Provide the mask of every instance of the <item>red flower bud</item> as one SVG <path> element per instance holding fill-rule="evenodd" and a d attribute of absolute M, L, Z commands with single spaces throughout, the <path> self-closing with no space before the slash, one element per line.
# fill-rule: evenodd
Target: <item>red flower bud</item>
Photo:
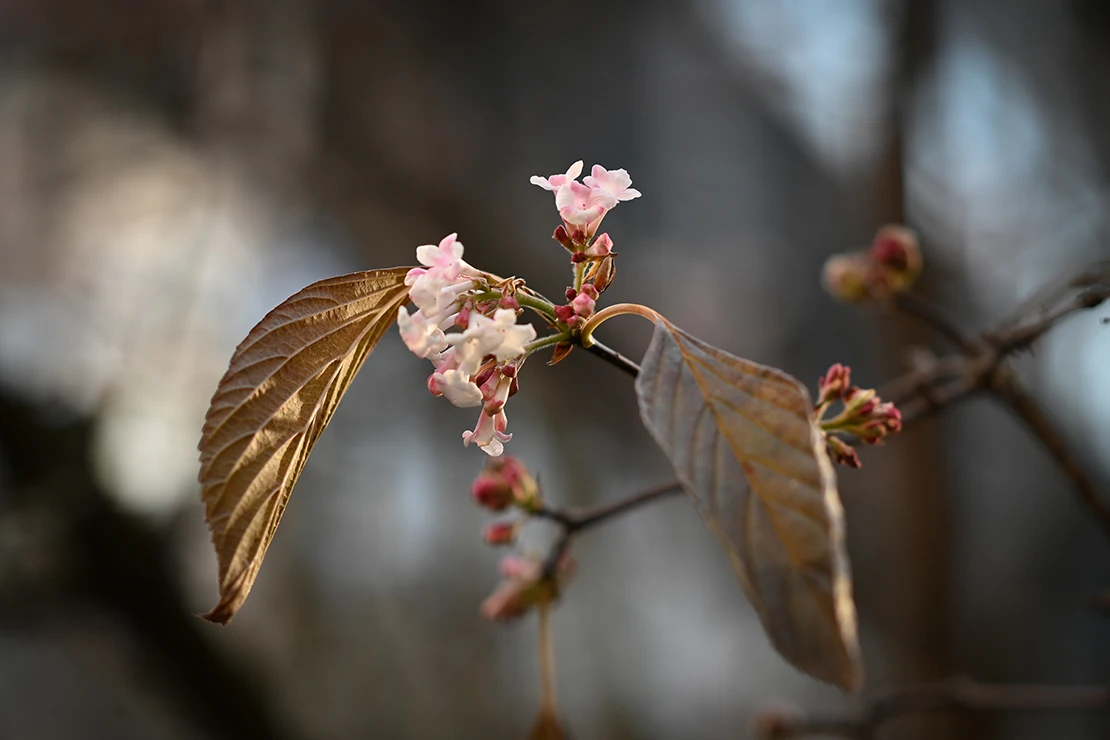
<path fill-rule="evenodd" d="M 471 496 L 478 505 L 493 511 L 502 511 L 513 501 L 513 490 L 503 479 L 483 474 L 476 479 L 471 487 Z"/>
<path fill-rule="evenodd" d="M 494 546 L 501 546 L 510 545 L 515 542 L 519 526 L 518 522 L 514 520 L 506 520 L 488 523 L 483 532 L 483 540 L 488 544 Z"/>
<path fill-rule="evenodd" d="M 850 367 L 837 363 L 829 368 L 825 375 L 818 382 L 819 394 L 818 405 L 822 405 L 836 400 L 840 400 L 850 388 L 850 377 L 851 371 Z"/>
<path fill-rule="evenodd" d="M 572 241 L 564 225 L 561 224 L 554 229 L 553 238 L 555 240 L 567 249 L 573 252 L 575 251 Z"/>

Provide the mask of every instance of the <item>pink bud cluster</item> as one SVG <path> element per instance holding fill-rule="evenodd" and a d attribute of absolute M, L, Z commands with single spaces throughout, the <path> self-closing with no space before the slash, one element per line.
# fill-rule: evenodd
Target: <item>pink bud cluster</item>
<path fill-rule="evenodd" d="M 502 621 L 520 617 L 536 604 L 553 600 L 558 596 L 560 588 L 572 575 L 574 564 L 569 557 L 564 556 L 556 563 L 553 573 L 545 573 L 545 563 L 536 557 L 510 553 L 502 559 L 500 569 L 503 579 L 482 605 L 481 610 L 485 618 Z M 499 513 L 514 507 L 526 517 L 540 510 L 543 505 L 538 483 L 525 466 L 513 457 L 505 456 L 491 461 L 471 485 L 471 497 L 480 506 L 490 511 Z M 526 519 L 506 518 L 490 522 L 483 530 L 483 541 L 493 546 L 512 546 Z"/>
<path fill-rule="evenodd" d="M 834 436 L 836 432 L 853 436 L 865 444 L 879 444 L 886 436 L 902 431 L 902 415 L 892 402 L 883 402 L 874 389 L 864 389 L 851 385 L 850 368 L 838 363 L 832 366 L 818 382 L 819 392 L 816 412 L 817 420 L 825 434 L 829 452 L 836 462 L 858 468 L 861 464 L 855 449 L 841 438 Z M 830 418 L 825 417 L 830 405 L 837 402 L 843 404 L 840 412 Z"/>
<path fill-rule="evenodd" d="M 417 260 L 425 267 L 412 269 L 405 278 L 410 298 L 418 310 L 410 315 L 404 306 L 399 309 L 397 321 L 402 338 L 409 349 L 419 357 L 428 359 L 436 366 L 427 383 L 430 392 L 460 407 L 483 407 L 474 430 L 462 433 L 464 444 L 474 443 L 491 456 L 500 455 L 511 435 L 506 433 L 507 419 L 504 409 L 507 399 L 518 391 L 517 372 L 527 353 L 527 346 L 536 336 L 534 326 L 516 323 L 520 308 L 514 296 L 512 281 L 492 286 L 486 276 L 462 260 L 463 246 L 452 233 L 437 244 L 417 247 Z M 452 327 L 463 331 L 447 333 Z"/>
<path fill-rule="evenodd" d="M 888 225 L 880 229 L 867 250 L 835 255 L 826 262 L 823 271 L 823 282 L 827 290 L 833 297 L 846 302 L 854 302 L 885 299 L 910 288 L 920 273 L 922 266 L 922 256 L 916 235 L 911 230 L 899 225 Z"/>
<path fill-rule="evenodd" d="M 502 559 L 499 569 L 503 578 L 494 591 L 481 605 L 482 615 L 488 619 L 498 621 L 509 621 L 523 616 L 535 605 L 556 600 L 561 589 L 573 574 L 575 567 L 574 560 L 567 556 L 561 557 L 556 564 L 555 571 L 550 577 L 544 572 L 545 566 L 542 560 L 533 556 L 510 555 Z"/>

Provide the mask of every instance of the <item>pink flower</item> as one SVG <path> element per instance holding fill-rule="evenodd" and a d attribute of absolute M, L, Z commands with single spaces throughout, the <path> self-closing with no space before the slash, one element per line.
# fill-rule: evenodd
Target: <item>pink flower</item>
<path fill-rule="evenodd" d="M 513 435 L 504 433 L 507 423 L 507 418 L 503 410 L 491 415 L 483 409 L 479 416 L 478 423 L 473 431 L 465 431 L 462 436 L 465 447 L 472 443 L 476 444 L 485 452 L 492 457 L 500 456 L 504 450 L 504 443 L 510 441 Z"/>
<path fill-rule="evenodd" d="M 426 358 L 435 353 L 442 352 L 447 346 L 447 342 L 443 331 L 433 322 L 429 321 L 421 311 L 417 311 L 410 316 L 406 308 L 402 306 L 398 312 L 397 322 L 401 336 L 406 345 L 417 357 Z"/>
<path fill-rule="evenodd" d="M 596 238 L 589 248 L 585 249 L 585 254 L 594 257 L 603 257 L 612 254 L 613 242 L 607 233 L 603 233 Z"/>
<path fill-rule="evenodd" d="M 464 250 L 463 244 L 456 239 L 457 234 L 453 233 L 442 239 L 438 245 L 425 245 L 417 247 L 416 254 L 418 261 L 426 267 L 440 270 L 445 278 L 449 281 L 455 281 L 469 266 L 462 258 Z M 410 274 L 420 269 L 416 268 Z"/>
<path fill-rule="evenodd" d="M 592 168 L 590 176 L 585 177 L 583 181 L 587 187 L 601 190 L 611 195 L 618 201 L 626 201 L 640 197 L 641 193 L 637 190 L 630 188 L 631 179 L 626 169 L 607 170 L 602 166 L 595 164 Z"/>
<path fill-rule="evenodd" d="M 587 318 L 593 315 L 595 308 L 595 299 L 585 292 L 581 292 L 572 300 L 570 304 L 575 314 L 583 318 Z"/>
<path fill-rule="evenodd" d="M 591 235 L 606 212 L 616 205 L 617 199 L 606 191 L 592 188 L 577 182 L 571 182 L 560 187 L 556 194 L 556 205 L 562 218 L 568 225 L 568 231 L 570 225 L 585 226 L 594 223 L 594 229 L 589 231 Z"/>
<path fill-rule="evenodd" d="M 545 178 L 538 176 L 531 176 L 530 183 L 549 191 L 556 191 L 562 186 L 577 179 L 583 169 L 583 161 L 579 160 L 570 166 L 565 174 L 558 174 Z"/>

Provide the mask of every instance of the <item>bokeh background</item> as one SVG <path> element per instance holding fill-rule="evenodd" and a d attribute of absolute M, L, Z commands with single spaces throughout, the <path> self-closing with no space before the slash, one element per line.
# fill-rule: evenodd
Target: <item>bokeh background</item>
<path fill-rule="evenodd" d="M 268 309 L 312 280 L 357 269 L 413 263 L 413 248 L 457 230 L 471 262 L 558 296 L 566 280 L 566 254 L 548 237 L 557 220 L 549 195 L 527 184 L 578 159 L 629 169 L 644 198 L 623 205 L 605 221 L 621 255 L 619 279 L 605 298 L 648 303 L 705 340 L 813 382 L 832 361 L 851 363 L 859 381 L 874 386 L 904 370 L 909 347 L 933 339 L 904 317 L 837 305 L 819 289 L 819 267 L 829 254 L 865 244 L 881 223 L 905 220 L 921 232 L 928 264 L 921 289 L 972 328 L 985 326 L 1052 278 L 1110 255 L 1110 5 L 1102 0 L 808 0 L 592 1 L 4 0 L 0 4 L 0 738 L 333 739 L 353 738 L 524 738 L 538 701 L 534 617 L 509 627 L 482 622 L 477 606 L 496 581 L 497 554 L 479 542 L 484 516 L 466 497 L 485 456 L 458 443 L 473 416 L 425 393 L 426 366 L 389 335 L 360 375 L 306 468 L 249 602 L 227 629 L 196 618 L 215 602 L 215 564 L 198 499 L 196 445 L 208 400 L 235 345 Z M 864 455 L 864 470 L 841 472 L 870 692 L 959 673 L 987 681 L 1110 682 L 1110 620 L 1090 604 L 1110 583 L 1109 543 L 1042 450 L 1002 408 L 974 400 Z M 772 652 L 718 549 L 689 505 L 676 497 L 633 514 L 578 543 L 579 574 L 555 616 L 561 713 L 577 739 L 746 738 L 752 716 L 769 705 L 837 712 L 854 702 L 796 673 Z M 573 507 L 603 502 L 665 479 L 669 472 L 638 420 L 628 378 L 581 352 L 554 369 L 531 363 L 510 409 L 513 452 L 539 471 L 550 498 Z M 1073 317 L 1020 363 L 1021 372 L 1105 490 L 1110 491 L 1110 333 L 1100 314 Z M 1110 730 L 1105 715 L 1004 714 L 892 724 L 888 737 L 1097 738 Z M 605 339 L 632 357 L 644 351 L 648 328 L 626 318 L 603 329 Z"/>

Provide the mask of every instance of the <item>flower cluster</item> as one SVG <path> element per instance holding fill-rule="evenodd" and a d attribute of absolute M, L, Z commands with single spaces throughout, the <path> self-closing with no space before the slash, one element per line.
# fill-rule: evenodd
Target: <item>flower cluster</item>
<path fill-rule="evenodd" d="M 483 407 L 474 430 L 462 433 L 464 444 L 475 443 L 491 456 L 500 455 L 511 435 L 506 433 L 507 419 L 504 409 L 507 399 L 517 391 L 517 373 L 527 353 L 527 344 L 537 337 L 532 325 L 516 323 L 520 308 L 514 296 L 516 285 L 513 281 L 503 281 L 495 285 L 489 276 L 476 270 L 463 260 L 463 246 L 452 233 L 437 244 L 417 247 L 417 260 L 425 267 L 412 269 L 405 278 L 410 298 L 418 310 L 410 315 L 406 308 L 400 308 L 397 319 L 402 338 L 409 349 L 419 357 L 429 359 L 435 367 L 426 384 L 434 395 L 442 395 L 458 407 Z M 447 333 L 453 327 L 463 331 Z"/>
<path fill-rule="evenodd" d="M 874 389 L 864 389 L 851 385 L 850 368 L 838 363 L 830 367 L 825 376 L 818 380 L 819 392 L 815 416 L 824 433 L 830 453 L 836 462 L 857 468 L 862 466 L 855 449 L 833 433 L 838 432 L 852 436 L 866 444 L 880 443 L 886 436 L 902 431 L 902 415 L 892 402 L 883 402 Z M 836 402 L 842 403 L 842 410 L 834 416 L 825 418 L 829 407 Z"/>
<path fill-rule="evenodd" d="M 860 251 L 835 255 L 826 262 L 823 271 L 823 282 L 827 291 L 838 300 L 851 303 L 872 300 L 883 300 L 908 289 L 919 275 L 922 267 L 922 258 L 916 235 L 907 228 L 897 225 L 888 225 L 880 229 L 867 249 Z"/>
<path fill-rule="evenodd" d="M 531 556 L 509 555 L 501 560 L 500 570 L 503 579 L 494 591 L 481 605 L 481 614 L 489 620 L 506 621 L 521 617 L 533 606 L 555 600 L 562 586 L 573 574 L 575 566 L 573 560 L 565 555 L 559 559 L 553 575 L 549 577 L 545 574 L 545 564 L 538 558 Z"/>
<path fill-rule="evenodd" d="M 632 180 L 625 169 L 608 170 L 599 165 L 594 165 L 589 176 L 584 177 L 581 183 L 577 181 L 583 170 L 583 162 L 579 159 L 564 173 L 548 177 L 532 176 L 529 182 L 555 194 L 555 203 L 563 222 L 563 233 L 555 237 L 561 241 L 560 236 L 575 247 L 572 251 L 588 251 L 588 247 L 606 213 L 620 202 L 640 197 L 641 193 L 630 187 Z M 597 245 L 598 254 L 591 256 L 605 256 L 600 252 L 611 250 L 612 243 L 606 234 L 601 236 Z"/>
<path fill-rule="evenodd" d="M 518 373 L 529 353 L 540 347 L 554 346 L 553 364 L 569 353 L 580 327 L 594 314 L 597 300 L 616 274 L 612 238 L 596 232 L 606 213 L 621 201 L 640 197 L 625 169 L 609 170 L 597 165 L 579 182 L 583 167 L 579 160 L 564 174 L 531 178 L 531 182 L 553 193 L 563 223 L 556 229 L 555 238 L 571 252 L 574 282 L 566 291 L 566 305 L 557 305 L 524 286 L 524 282 L 515 278 L 504 280 L 474 268 L 463 259 L 464 247 L 452 233 L 437 244 L 417 247 L 418 266 L 405 275 L 409 298 L 417 310 L 399 309 L 397 321 L 402 339 L 413 354 L 431 361 L 435 367 L 426 384 L 431 392 L 460 407 L 482 407 L 476 426 L 463 434 L 464 445 L 475 444 L 492 457 L 501 455 L 508 439 L 505 403 L 518 389 Z M 537 342 L 533 326 L 516 323 L 523 306 L 538 312 L 555 332 Z"/>
<path fill-rule="evenodd" d="M 514 507 L 523 517 L 501 519 L 489 523 L 484 530 L 483 537 L 487 544 L 495 546 L 509 546 L 515 544 L 517 536 L 528 518 L 542 511 L 543 503 L 538 484 L 525 466 L 514 458 L 507 456 L 490 461 L 471 486 L 471 497 L 477 504 L 490 511 L 499 513 Z M 481 606 L 482 614 L 489 619 L 504 621 L 522 616 L 534 605 L 556 599 L 562 587 L 573 573 L 574 564 L 572 559 L 563 554 L 550 566 L 533 555 L 509 554 L 502 559 L 500 568 L 503 579 L 490 597 Z"/>

